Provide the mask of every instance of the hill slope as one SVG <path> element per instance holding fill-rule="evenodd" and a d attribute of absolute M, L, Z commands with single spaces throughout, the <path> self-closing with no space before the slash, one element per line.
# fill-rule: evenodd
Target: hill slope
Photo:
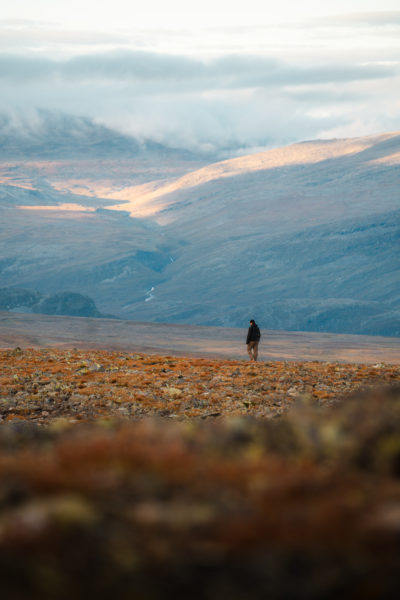
<path fill-rule="evenodd" d="M 100 310 L 127 319 L 207 325 L 242 326 L 253 316 L 263 328 L 358 333 L 400 337 L 400 168 L 400 133 L 393 133 L 356 139 L 308 142 L 222 162 L 188 172 L 190 161 L 182 168 L 161 169 L 164 159 L 155 153 L 145 167 L 140 157 L 127 159 L 121 172 L 113 160 L 70 162 L 63 176 L 63 161 L 43 161 L 35 166 L 8 163 L 1 189 L 0 285 L 36 289 L 45 294 L 68 290 L 92 296 Z"/>
<path fill-rule="evenodd" d="M 246 321 L 248 315 L 254 314 L 269 327 L 307 330 L 400 335 L 400 211 L 400 151 L 400 136 L 395 133 L 376 137 L 327 142 L 311 142 L 224 162 L 204 168 L 156 191 L 149 200 L 165 207 L 156 216 L 166 232 L 184 240 L 186 244 L 173 264 L 168 266 L 168 280 L 156 288 L 151 304 L 130 307 L 130 311 L 139 311 L 140 318 L 158 318 L 184 322 L 191 318 L 196 323 L 238 325 Z"/>

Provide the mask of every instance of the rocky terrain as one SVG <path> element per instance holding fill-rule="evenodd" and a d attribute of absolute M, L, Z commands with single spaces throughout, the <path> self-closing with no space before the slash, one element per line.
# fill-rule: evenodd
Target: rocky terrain
<path fill-rule="evenodd" d="M 17 348 L 1 351 L 0 496 L 0 570 L 2 595 L 7 598 L 53 600 L 72 598 L 171 598 L 177 596 L 216 600 L 224 593 L 237 600 L 272 598 L 397 598 L 400 560 L 398 541 L 399 524 L 400 372 L 399 365 L 280 361 L 255 363 L 121 352 Z"/>
<path fill-rule="evenodd" d="M 24 139 L 3 126 L 4 147 L 0 167 L 0 286 L 36 290 L 45 295 L 69 291 L 92 297 L 100 312 L 131 320 L 239 327 L 251 315 L 266 329 L 400 336 L 399 255 L 399 133 L 391 133 L 355 139 L 306 142 L 220 162 L 204 156 L 195 156 L 129 139 L 85 120 L 53 121 L 50 115 L 41 128 Z M 51 132 L 55 131 L 50 154 L 46 146 Z"/>
<path fill-rule="evenodd" d="M 17 349 L 1 352 L 1 392 L 0 417 L 3 421 L 24 420 L 45 424 L 60 419 L 76 422 L 111 416 L 138 418 L 154 415 L 180 419 L 199 417 L 235 416 L 250 415 L 269 418 L 283 414 L 298 401 L 304 402 L 328 404 L 358 389 L 399 382 L 400 368 L 396 365 L 377 364 L 373 365 L 309 362 L 273 362 L 227 361 L 182 357 L 120 353 L 116 352 L 48 349 L 44 350 Z"/>

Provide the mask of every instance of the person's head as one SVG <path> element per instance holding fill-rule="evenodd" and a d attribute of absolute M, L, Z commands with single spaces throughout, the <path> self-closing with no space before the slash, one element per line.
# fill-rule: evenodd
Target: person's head
<path fill-rule="evenodd" d="M 250 322 L 251 325 L 255 325 L 255 323 L 254 319 L 251 319 Z"/>

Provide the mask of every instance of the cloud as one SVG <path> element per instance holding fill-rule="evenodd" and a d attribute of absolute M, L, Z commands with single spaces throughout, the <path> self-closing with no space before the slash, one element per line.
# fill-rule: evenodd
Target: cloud
<path fill-rule="evenodd" d="M 118 32 L 74 30 L 64 28 L 54 23 L 35 21 L 24 19 L 0 20 L 0 50 L 7 53 L 17 51 L 19 56 L 33 52 L 42 54 L 46 52 L 62 56 L 75 55 L 79 50 L 91 48 L 101 49 L 125 47 L 132 40 L 128 32 Z"/>
<path fill-rule="evenodd" d="M 44 81 L 49 81 L 54 79 L 57 71 L 57 66 L 55 62 L 45 58 L 35 57 L 30 57 L 15 55 L 2 55 L 0 58 L 0 78 L 10 83 L 22 83 L 27 84 L 34 83 L 39 84 Z"/>
<path fill-rule="evenodd" d="M 232 55 L 207 61 L 182 56 L 135 51 L 123 52 L 119 51 L 100 54 L 84 55 L 65 60 L 53 60 L 46 58 L 7 54 L 0 56 L 0 79 L 21 83 L 55 82 L 59 84 L 78 83 L 86 85 L 100 81 L 104 83 L 136 83 L 142 86 L 149 86 L 148 90 L 158 92 L 177 90 L 243 89 L 262 87 L 330 83 L 340 83 L 363 80 L 372 80 L 395 76 L 398 70 L 398 66 L 381 64 L 331 64 L 320 66 L 308 66 L 290 65 L 278 60 L 262 57 Z"/>
<path fill-rule="evenodd" d="M 315 23 L 319 23 L 325 25 L 343 27 L 341 26 L 361 27 L 365 27 L 365 26 L 377 28 L 391 26 L 400 26 L 400 11 L 369 11 L 367 12 L 361 12 L 338 15 L 322 19 L 315 20 Z"/>
<path fill-rule="evenodd" d="M 87 54 L 57 60 L 44 55 L 0 54 L 0 109 L 8 111 L 13 106 L 18 113 L 27 115 L 24 123 L 37 122 L 37 109 L 82 116 L 140 138 L 151 139 L 170 146 L 229 154 L 239 153 L 249 148 L 269 147 L 312 138 L 354 132 L 356 123 L 360 135 L 400 128 L 400 107 L 397 92 L 400 77 L 398 63 L 372 62 L 365 65 L 356 58 L 352 64 L 350 58 L 310 62 L 307 58 L 291 61 L 268 57 L 232 54 L 206 60 L 184 55 L 137 51 L 116 51 Z"/>

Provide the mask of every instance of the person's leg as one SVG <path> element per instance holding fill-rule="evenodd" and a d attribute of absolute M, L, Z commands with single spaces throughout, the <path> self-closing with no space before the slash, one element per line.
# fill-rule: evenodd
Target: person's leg
<path fill-rule="evenodd" d="M 254 360 L 257 361 L 258 355 L 258 347 L 259 343 L 258 342 L 254 342 L 253 351 Z"/>
<path fill-rule="evenodd" d="M 257 342 L 252 341 L 247 345 L 248 351 L 248 355 L 249 353 L 250 360 L 256 360 L 256 348 L 258 344 Z"/>

